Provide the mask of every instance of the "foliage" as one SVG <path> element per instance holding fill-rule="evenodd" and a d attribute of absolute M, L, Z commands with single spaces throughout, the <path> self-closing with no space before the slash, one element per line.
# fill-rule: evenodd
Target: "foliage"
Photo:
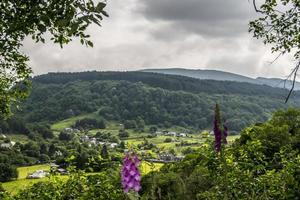
<path fill-rule="evenodd" d="M 97 200 L 110 200 L 125 199 L 121 190 L 118 177 L 115 171 L 111 171 L 104 173 L 106 172 L 99 173 L 95 175 L 87 175 L 79 172 L 71 174 L 69 178 L 65 181 L 57 180 L 53 179 L 45 182 L 41 182 L 37 183 L 30 188 L 24 190 L 17 195 L 11 199 L 18 200 L 50 200 L 54 199 L 59 200 L 68 199 Z"/>
<path fill-rule="evenodd" d="M 173 141 L 173 139 L 171 138 L 165 138 L 164 142 L 167 143 L 169 143 Z"/>
<path fill-rule="evenodd" d="M 108 147 L 104 144 L 102 147 L 101 152 L 101 157 L 105 159 L 108 159 L 109 158 L 109 154 L 107 148 Z"/>
<path fill-rule="evenodd" d="M 294 58 L 297 60 L 297 64 L 290 75 L 291 77 L 293 74 L 293 84 L 289 94 L 286 99 L 287 102 L 293 89 L 296 78 L 297 73 L 300 66 L 299 57 L 300 59 L 300 40 L 299 35 L 300 29 L 300 25 L 299 21 L 300 17 L 300 4 L 298 0 L 265 0 L 257 9 L 256 0 L 253 0 L 254 5 L 256 10 L 262 16 L 257 19 L 250 22 L 249 29 L 250 32 L 253 32 L 254 37 L 263 39 L 264 44 L 271 44 L 271 48 L 272 52 L 279 52 L 279 56 L 288 53 L 292 52 L 294 54 Z"/>
<path fill-rule="evenodd" d="M 296 122 L 300 115 L 299 110 L 289 109 L 290 110 L 276 112 L 270 121 L 263 124 L 250 127 L 244 130 L 240 138 L 230 146 L 221 150 L 221 154 L 214 152 L 214 147 L 212 141 L 205 145 L 196 153 L 192 154 L 188 154 L 182 162 L 166 165 L 158 172 L 149 174 L 142 179 L 142 199 L 180 199 L 184 195 L 186 199 L 298 199 L 300 192 L 300 178 L 299 174 L 300 152 L 293 143 L 292 139 L 300 133 L 295 131 Z M 292 116 L 297 118 L 291 122 L 288 119 Z M 277 119 L 281 119 L 281 123 L 277 124 Z M 179 181 L 181 185 L 176 185 Z"/>
<path fill-rule="evenodd" d="M 107 3 L 101 2 L 96 4 L 91 0 L 85 1 L 81 0 L 31 1 L 4 0 L 0 2 L 1 15 L 0 18 L 0 73 L 0 117 L 6 117 L 10 112 L 10 105 L 15 102 L 20 98 L 25 98 L 28 92 L 29 82 L 28 80 L 31 73 L 31 69 L 27 64 L 29 58 L 20 51 L 24 38 L 30 35 L 35 42 L 45 42 L 44 33 L 49 33 L 54 43 L 58 43 L 61 47 L 65 44 L 69 43 L 74 38 L 79 38 L 81 43 L 93 47 L 93 43 L 88 39 L 89 35 L 85 33 L 87 28 L 90 24 L 94 23 L 100 26 L 100 22 L 104 16 L 108 16 L 104 9 Z"/>
<path fill-rule="evenodd" d="M 21 134 L 28 135 L 30 131 L 29 132 L 29 128 L 26 125 L 23 119 L 21 118 L 15 117 L 13 117 L 9 119 L 4 121 L 5 120 L 1 120 L 0 123 L 0 132 L 4 134 L 18 133 Z"/>
<path fill-rule="evenodd" d="M 138 72 L 85 72 L 83 73 L 65 73 L 51 74 L 39 76 L 33 79 L 33 89 L 31 95 L 22 107 L 23 111 L 16 114 L 28 122 L 41 122 L 52 123 L 69 118 L 78 120 L 83 119 L 79 116 L 86 116 L 85 118 L 101 119 L 118 121 L 128 128 L 131 127 L 140 132 L 144 131 L 145 125 L 155 125 L 168 128 L 173 125 L 196 129 L 211 129 L 213 117 L 214 109 L 212 105 L 217 101 L 222 102 L 222 115 L 227 121 L 229 131 L 239 131 L 250 124 L 262 122 L 269 118 L 270 114 L 277 109 L 300 105 L 299 99 L 292 101 L 286 106 L 282 100 L 288 92 L 287 90 L 273 88 L 266 86 L 259 86 L 251 84 L 229 82 L 225 84 L 221 81 L 199 80 L 190 78 Z M 99 115 L 89 117 L 90 113 L 95 113 L 95 111 L 99 111 Z M 298 93 L 295 94 L 297 98 Z"/>
<path fill-rule="evenodd" d="M 119 130 L 119 134 L 118 135 L 120 139 L 128 138 L 129 137 L 129 133 L 125 130 Z"/>
<path fill-rule="evenodd" d="M 279 52 L 283 54 L 287 53 L 295 49 L 296 51 L 294 55 L 295 58 L 299 58 L 300 54 L 300 48 L 299 50 L 300 42 L 298 34 L 300 30 L 299 20 L 300 16 L 300 5 L 299 1 L 295 0 L 283 0 L 275 1 L 265 0 L 260 6 L 257 11 L 263 16 L 251 22 L 250 23 L 250 31 L 254 33 L 254 37 L 261 38 L 263 39 L 265 44 L 273 44 L 272 51 L 275 52 Z"/>
<path fill-rule="evenodd" d="M 297 199 L 300 194 L 300 152 L 298 147 L 300 130 L 298 123 L 300 116 L 300 109 L 289 109 L 276 111 L 272 118 L 265 123 L 251 126 L 243 130 L 240 139 L 236 140 L 233 144 L 222 147 L 221 152 L 216 152 L 214 146 L 214 142 L 209 139 L 197 150 L 191 151 L 191 154 L 187 154 L 181 162 L 169 163 L 161 167 L 159 171 L 153 171 L 144 175 L 141 181 L 142 190 L 139 193 L 141 199 L 172 199 L 176 200 L 187 199 L 287 199 Z M 55 199 L 95 199 L 105 197 L 108 199 L 125 199 L 122 192 L 119 169 L 119 165 L 111 165 L 112 161 L 100 157 L 98 153 L 88 158 L 91 167 L 95 169 L 103 169 L 101 173 L 90 179 L 88 175 L 71 174 L 71 177 L 65 182 L 52 180 L 42 183 L 37 184 L 30 188 L 23 191 L 11 199 L 18 199 Z M 78 155 L 85 152 L 82 146 L 78 151 Z M 74 161 L 81 162 L 75 155 Z"/>
<path fill-rule="evenodd" d="M 84 119 L 77 120 L 74 125 L 74 128 L 85 129 L 89 130 L 90 129 L 105 129 L 105 123 L 103 119 L 99 120 L 94 119 L 90 118 L 82 118 Z"/>
<path fill-rule="evenodd" d="M 5 182 L 11 180 L 13 178 L 17 178 L 18 173 L 17 172 L 17 171 L 15 167 L 10 165 L 6 163 L 0 163 L 0 182 Z"/>

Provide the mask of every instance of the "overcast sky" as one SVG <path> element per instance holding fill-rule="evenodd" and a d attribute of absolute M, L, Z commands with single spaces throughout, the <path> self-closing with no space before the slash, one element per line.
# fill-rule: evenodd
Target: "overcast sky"
<path fill-rule="evenodd" d="M 288 56 L 282 57 L 270 66 L 270 62 L 277 56 L 271 54 L 269 48 L 264 46 L 261 41 L 252 38 L 248 31 L 249 20 L 257 16 L 248 0 L 109 0 L 106 9 L 110 16 L 103 21 L 102 27 L 93 26 L 88 29 L 94 43 L 94 48 L 88 48 L 75 41 L 63 49 L 49 42 L 45 44 L 35 44 L 29 39 L 25 40 L 23 50 L 31 59 L 30 64 L 34 71 L 35 75 L 50 72 L 69 72 L 93 70 L 104 71 L 123 71 L 156 68 L 173 68 L 171 67 L 198 69 L 216 69 L 253 77 L 259 76 L 284 78 L 290 71 L 294 64 L 292 57 Z"/>

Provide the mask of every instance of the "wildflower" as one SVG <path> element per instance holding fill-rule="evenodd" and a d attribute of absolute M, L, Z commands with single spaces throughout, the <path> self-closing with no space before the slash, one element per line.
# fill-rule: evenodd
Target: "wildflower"
<path fill-rule="evenodd" d="M 141 179 L 141 175 L 138 169 L 138 167 L 140 163 L 140 161 L 135 153 L 129 153 L 124 157 L 123 161 L 122 172 L 121 171 L 122 186 L 124 190 L 124 192 L 128 193 L 130 191 L 128 190 L 133 190 L 136 192 L 138 192 L 141 188 L 140 183 Z"/>
<path fill-rule="evenodd" d="M 227 144 L 227 142 L 226 138 L 228 134 L 228 127 L 226 125 L 222 125 L 221 123 L 221 119 L 219 106 L 220 105 L 216 104 L 215 111 L 214 124 L 214 128 L 215 144 L 215 148 L 218 153 L 221 149 L 221 145 L 222 143 Z"/>

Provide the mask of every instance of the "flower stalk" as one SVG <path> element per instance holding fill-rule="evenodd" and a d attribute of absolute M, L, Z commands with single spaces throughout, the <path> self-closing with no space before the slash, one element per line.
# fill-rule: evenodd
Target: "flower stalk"
<path fill-rule="evenodd" d="M 125 193 L 130 193 L 128 192 L 133 191 L 137 193 L 140 191 L 141 187 L 140 183 L 141 179 L 141 175 L 138 168 L 140 161 L 138 157 L 135 153 L 131 152 L 127 153 L 123 160 L 123 164 L 121 173 L 122 185 L 123 189 Z"/>

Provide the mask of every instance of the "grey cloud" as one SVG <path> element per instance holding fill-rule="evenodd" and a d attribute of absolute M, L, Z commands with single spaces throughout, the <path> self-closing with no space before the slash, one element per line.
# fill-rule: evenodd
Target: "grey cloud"
<path fill-rule="evenodd" d="M 86 48 L 77 41 L 73 42 L 61 49 L 49 41 L 45 44 L 35 44 L 29 39 L 25 39 L 23 50 L 30 58 L 30 62 L 35 74 L 60 71 L 113 70 L 136 70 L 144 68 L 159 68 L 176 67 L 200 69 L 218 69 L 245 75 L 258 76 L 279 76 L 289 73 L 289 68 L 284 66 L 292 66 L 293 63 L 286 58 L 270 67 L 265 63 L 275 58 L 269 54 L 269 47 L 264 47 L 260 40 L 253 40 L 247 32 L 248 21 L 254 10 L 247 0 L 125 0 L 110 0 L 107 10 L 111 17 L 104 20 L 101 28 L 93 26 L 88 29 L 94 43 L 94 48 Z"/>
<path fill-rule="evenodd" d="M 138 12 L 145 16 L 148 20 L 157 22 L 161 21 L 169 23 L 165 28 L 170 29 L 169 25 L 173 27 L 172 32 L 168 31 L 170 36 L 179 30 L 183 30 L 187 33 L 195 33 L 205 37 L 235 37 L 238 35 L 247 33 L 248 21 L 254 14 L 252 6 L 247 0 L 183 0 L 139 0 L 140 5 Z M 154 36 L 161 36 L 157 34 L 153 31 Z"/>
<path fill-rule="evenodd" d="M 240 58 L 237 57 L 233 55 L 227 55 L 221 56 L 217 58 L 212 59 L 208 62 L 207 66 L 210 66 L 211 68 L 218 69 L 226 71 L 234 72 L 238 71 L 240 75 L 241 74 L 248 76 L 255 77 L 257 76 L 256 67 L 257 66 L 258 66 L 261 59 L 261 57 L 255 54 L 251 54 L 253 55 L 248 55 L 244 57 Z"/>

